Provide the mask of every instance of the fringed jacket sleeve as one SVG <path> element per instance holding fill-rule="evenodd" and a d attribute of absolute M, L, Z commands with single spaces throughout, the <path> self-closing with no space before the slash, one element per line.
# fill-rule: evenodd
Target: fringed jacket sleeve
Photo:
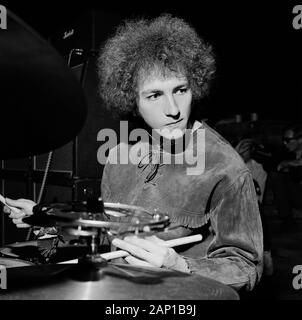
<path fill-rule="evenodd" d="M 223 188 L 219 191 L 217 205 L 210 211 L 210 226 L 213 237 L 206 250 L 207 254 L 203 257 L 189 258 L 185 258 L 191 271 L 200 275 L 211 278 L 231 286 L 237 290 L 243 287 L 247 290 L 252 290 L 261 276 L 262 268 L 263 241 L 261 220 L 252 179 L 249 172 L 245 172 L 230 185 L 226 188 Z"/>

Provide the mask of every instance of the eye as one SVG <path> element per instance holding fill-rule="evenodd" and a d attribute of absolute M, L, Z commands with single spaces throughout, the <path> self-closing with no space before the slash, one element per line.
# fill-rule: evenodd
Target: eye
<path fill-rule="evenodd" d="M 183 88 L 179 88 L 176 92 L 176 94 L 182 95 L 183 94 L 187 93 L 189 90 L 189 88 L 187 87 L 181 87 Z"/>
<path fill-rule="evenodd" d="M 161 95 L 158 91 L 157 93 L 154 93 L 146 97 L 147 99 L 153 101 L 153 100 L 157 100 Z"/>

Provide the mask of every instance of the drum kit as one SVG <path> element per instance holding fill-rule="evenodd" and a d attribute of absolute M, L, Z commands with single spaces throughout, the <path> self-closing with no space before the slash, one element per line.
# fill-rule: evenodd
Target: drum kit
<path fill-rule="evenodd" d="M 159 232 L 165 232 L 171 228 L 169 217 L 159 212 L 151 212 L 140 207 L 117 203 L 104 203 L 101 199 L 89 200 L 81 202 L 43 204 L 43 210 L 23 219 L 26 224 L 47 228 L 55 226 L 66 242 L 58 240 L 59 236 L 43 237 L 36 240 L 10 244 L 0 249 L 0 265 L 6 268 L 7 278 L 7 290 L 0 290 L 0 299 L 79 299 L 122 300 L 136 299 L 145 300 L 190 300 L 217 299 L 238 300 L 238 294 L 231 288 L 217 281 L 194 274 L 189 274 L 168 269 L 132 266 L 125 263 L 119 259 L 128 255 L 124 250 L 110 252 L 110 239 L 131 233 L 138 235 L 155 235 Z M 8 159 L 40 154 L 62 146 L 74 138 L 80 131 L 86 118 L 87 110 L 83 91 L 80 85 L 57 52 L 32 29 L 12 13 L 8 12 L 8 29 L 0 35 L 0 79 L 2 114 L 3 121 L 0 127 L 1 140 L 0 159 Z M 187 237 L 166 241 L 166 245 L 170 247 L 201 240 L 200 234 Z M 42 253 L 53 247 L 55 252 L 46 259 Z"/>

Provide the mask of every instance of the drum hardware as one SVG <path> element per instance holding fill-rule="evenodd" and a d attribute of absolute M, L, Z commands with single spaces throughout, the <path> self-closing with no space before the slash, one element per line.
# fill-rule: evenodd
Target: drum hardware
<path fill-rule="evenodd" d="M 90 249 L 86 256 L 79 259 L 83 263 L 93 264 L 98 267 L 102 267 L 107 265 L 107 260 L 102 257 L 103 251 L 102 243 L 107 240 L 109 244 L 111 237 L 119 237 L 130 233 L 139 235 L 146 234 L 150 235 L 165 230 L 169 224 L 169 217 L 157 211 L 152 213 L 142 207 L 117 203 L 103 202 L 100 198 L 99 200 L 65 203 L 40 204 L 41 211 L 33 210 L 34 214 L 28 218 L 23 218 L 23 222 L 32 225 L 47 227 L 51 226 L 55 226 L 60 234 L 67 237 L 72 236 L 79 239 L 84 239 L 87 245 Z M 110 248 L 108 244 L 107 249 Z"/>

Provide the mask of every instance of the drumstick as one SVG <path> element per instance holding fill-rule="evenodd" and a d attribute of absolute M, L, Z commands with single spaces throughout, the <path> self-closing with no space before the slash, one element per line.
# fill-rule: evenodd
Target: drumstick
<path fill-rule="evenodd" d="M 6 201 L 4 197 L 0 194 L 0 201 L 11 210 L 18 213 L 20 210 L 18 208 L 12 207 L 7 204 L 6 205 Z"/>
<path fill-rule="evenodd" d="M 170 248 L 185 244 L 197 242 L 202 240 L 202 235 L 200 234 L 196 234 L 198 235 L 194 235 L 175 239 L 169 240 L 163 242 L 163 246 Z M 106 253 L 99 255 L 103 258 L 107 260 L 110 260 L 118 258 L 122 258 L 127 256 L 130 255 L 127 251 L 122 250 L 119 250 L 115 251 Z"/>
<path fill-rule="evenodd" d="M 164 241 L 163 244 L 166 247 L 173 247 L 185 244 L 197 242 L 202 240 L 202 235 L 200 234 L 196 234 L 198 235 L 189 236 L 170 240 Z M 118 250 L 116 251 L 100 254 L 101 257 L 106 260 L 111 260 L 119 258 L 122 258 L 127 256 L 130 255 L 127 251 L 122 250 Z M 59 262 L 59 264 L 76 264 L 78 263 L 78 259 L 74 259 L 74 260 Z"/>

